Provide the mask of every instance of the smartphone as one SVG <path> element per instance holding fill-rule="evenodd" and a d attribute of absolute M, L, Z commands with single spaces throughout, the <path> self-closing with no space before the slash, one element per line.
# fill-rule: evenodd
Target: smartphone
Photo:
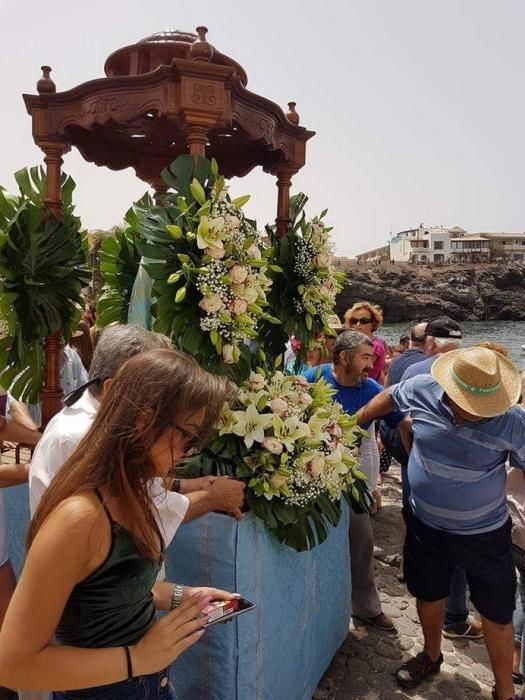
<path fill-rule="evenodd" d="M 205 628 L 212 626 L 216 624 L 226 622 L 248 611 L 255 609 L 256 604 L 243 598 L 239 598 L 232 601 L 217 601 L 213 602 L 206 608 L 202 612 L 208 617 L 208 621 L 202 626 Z M 236 603 L 235 607 L 227 606 L 232 603 Z M 225 609 L 222 609 L 222 603 L 226 603 Z"/>

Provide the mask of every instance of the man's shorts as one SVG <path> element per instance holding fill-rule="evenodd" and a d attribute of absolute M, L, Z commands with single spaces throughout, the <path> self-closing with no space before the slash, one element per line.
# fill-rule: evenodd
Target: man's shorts
<path fill-rule="evenodd" d="M 488 620 L 500 624 L 511 623 L 515 604 L 516 576 L 512 553 L 510 517 L 502 527 L 487 533 L 460 535 L 429 527 L 415 517 L 409 505 L 402 509 L 406 527 L 406 535 L 404 551 L 404 573 L 407 587 L 410 593 L 419 600 L 430 602 L 442 600 L 449 595 L 452 574 L 457 564 L 465 570 L 472 602 L 479 613 Z"/>

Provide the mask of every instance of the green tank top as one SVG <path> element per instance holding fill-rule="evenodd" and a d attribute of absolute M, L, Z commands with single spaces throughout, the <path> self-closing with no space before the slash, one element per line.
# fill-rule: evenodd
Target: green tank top
<path fill-rule="evenodd" d="M 96 494 L 102 504 L 111 524 L 111 545 L 105 561 L 93 572 L 74 587 L 66 604 L 55 634 L 58 644 L 89 648 L 111 647 L 136 644 L 155 621 L 155 610 L 151 590 L 156 580 L 164 558 L 164 541 L 157 526 L 161 547 L 160 561 L 154 562 L 145 558 L 137 549 L 129 531 L 114 521 L 98 490 Z"/>

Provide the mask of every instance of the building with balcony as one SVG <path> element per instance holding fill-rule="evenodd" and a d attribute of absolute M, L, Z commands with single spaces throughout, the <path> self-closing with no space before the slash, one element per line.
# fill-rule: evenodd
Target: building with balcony
<path fill-rule="evenodd" d="M 451 239 L 451 260 L 460 261 L 458 260 L 477 262 L 500 258 L 509 258 L 517 262 L 525 262 L 525 233 L 484 232 Z"/>
<path fill-rule="evenodd" d="M 502 257 L 507 257 L 519 262 L 525 261 L 525 233 L 483 232 L 478 235 L 489 240 L 493 258 Z"/>
<path fill-rule="evenodd" d="M 392 236 L 390 243 L 390 259 L 396 262 L 413 262 L 417 263 L 438 262 L 444 262 L 450 260 L 451 250 L 451 239 L 466 234 L 465 230 L 457 226 L 450 228 L 439 226 L 426 227 L 421 223 L 417 228 L 401 231 Z"/>
<path fill-rule="evenodd" d="M 459 262 L 461 261 L 468 262 L 481 262 L 489 260 L 491 255 L 490 240 L 478 234 L 467 235 L 467 236 L 451 238 L 451 260 Z"/>

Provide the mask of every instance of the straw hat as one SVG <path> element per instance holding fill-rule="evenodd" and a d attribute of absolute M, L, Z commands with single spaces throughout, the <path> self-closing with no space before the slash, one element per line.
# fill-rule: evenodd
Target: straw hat
<path fill-rule="evenodd" d="M 448 396 L 461 408 L 472 415 L 489 418 L 503 414 L 518 402 L 521 392 L 521 384 L 520 373 L 508 359 L 499 353 L 485 348 L 474 347 L 446 352 L 438 357 L 431 367 L 432 375 Z"/>

